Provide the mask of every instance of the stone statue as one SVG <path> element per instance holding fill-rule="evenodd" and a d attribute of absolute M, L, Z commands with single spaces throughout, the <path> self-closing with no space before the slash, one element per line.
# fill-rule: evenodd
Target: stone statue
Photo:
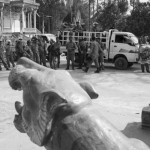
<path fill-rule="evenodd" d="M 44 146 L 48 150 L 150 150 L 142 141 L 135 139 L 130 139 L 125 136 L 101 116 L 98 105 L 93 103 L 91 99 L 94 99 L 98 97 L 98 95 L 90 84 L 85 82 L 83 83 L 79 83 L 75 82 L 68 72 L 63 70 L 53 70 L 40 65 L 27 58 L 22 58 L 18 60 L 16 67 L 10 72 L 9 79 L 9 83 L 12 88 L 16 90 L 23 90 L 23 105 L 19 102 L 15 103 L 16 110 L 18 114 L 15 115 L 14 124 L 15 126 L 20 132 L 25 133 L 29 136 L 31 141 L 40 146 Z"/>

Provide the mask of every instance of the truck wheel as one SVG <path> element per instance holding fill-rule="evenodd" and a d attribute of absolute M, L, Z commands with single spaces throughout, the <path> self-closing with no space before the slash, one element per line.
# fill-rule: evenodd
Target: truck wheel
<path fill-rule="evenodd" d="M 118 57 L 117 59 L 116 57 L 115 63 L 115 67 L 118 69 L 123 70 L 127 69 L 128 65 L 128 63 L 126 59 L 122 57 Z"/>
<path fill-rule="evenodd" d="M 132 67 L 133 65 L 133 63 L 129 62 L 128 65 L 128 67 Z"/>

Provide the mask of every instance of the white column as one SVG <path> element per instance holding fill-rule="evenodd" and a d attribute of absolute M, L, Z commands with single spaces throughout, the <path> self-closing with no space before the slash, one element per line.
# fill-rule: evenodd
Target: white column
<path fill-rule="evenodd" d="M 34 29 L 36 29 L 36 18 L 37 10 L 34 10 Z"/>
<path fill-rule="evenodd" d="M 22 27 L 21 31 L 23 34 L 24 30 L 24 26 L 25 28 L 24 23 L 25 25 L 24 18 L 25 20 L 24 13 L 24 4 L 22 7 L 22 15 L 21 13 L 22 17 Z"/>
<path fill-rule="evenodd" d="M 9 10 L 10 12 L 10 26 L 12 32 L 12 16 L 11 9 L 11 5 Z"/>
<path fill-rule="evenodd" d="M 32 28 L 32 12 L 30 12 L 30 26 L 28 27 Z"/>
<path fill-rule="evenodd" d="M 4 23 L 3 24 L 4 17 L 3 16 L 3 12 L 4 2 L 3 5 L 0 9 L 1 16 L 0 21 L 1 26 L 0 33 L 0 37 L 3 33 Z"/>
<path fill-rule="evenodd" d="M 28 24 L 27 28 L 30 28 L 30 13 L 28 12 L 27 16 L 28 20 Z"/>

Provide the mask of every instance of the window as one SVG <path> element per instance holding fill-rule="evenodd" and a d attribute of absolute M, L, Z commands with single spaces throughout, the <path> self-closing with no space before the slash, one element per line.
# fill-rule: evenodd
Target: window
<path fill-rule="evenodd" d="M 127 35 L 116 35 L 115 42 L 118 43 L 127 43 L 127 41 L 125 37 Z"/>

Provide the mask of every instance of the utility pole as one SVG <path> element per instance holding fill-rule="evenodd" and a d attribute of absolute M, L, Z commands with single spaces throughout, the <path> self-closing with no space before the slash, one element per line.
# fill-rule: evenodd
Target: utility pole
<path fill-rule="evenodd" d="M 98 12 L 98 0 L 97 1 L 97 14 Z"/>
<path fill-rule="evenodd" d="M 90 11 L 91 11 L 90 7 L 91 1 L 89 0 L 89 30 L 90 32 L 90 25 L 91 21 L 90 20 L 91 12 Z"/>
<path fill-rule="evenodd" d="M 44 19 L 44 12 L 42 18 L 43 18 L 42 21 L 42 32 L 44 35 L 45 30 Z"/>

